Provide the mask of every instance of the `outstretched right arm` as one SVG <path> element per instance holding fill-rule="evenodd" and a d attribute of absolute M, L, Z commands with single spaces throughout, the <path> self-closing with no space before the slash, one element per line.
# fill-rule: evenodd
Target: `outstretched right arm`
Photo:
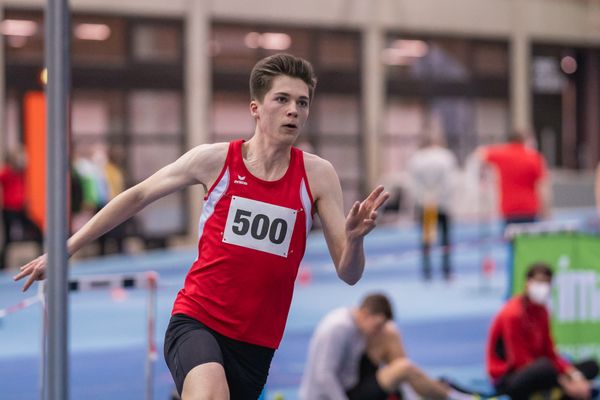
<path fill-rule="evenodd" d="M 227 152 L 227 143 L 222 143 L 208 145 L 201 145 L 191 150 L 172 163 L 164 167 L 145 180 L 120 194 L 111 201 L 67 241 L 67 250 L 70 256 L 84 246 L 131 217 L 148 205 L 156 200 L 192 184 L 203 184 L 207 189 L 217 176 L 224 162 Z M 15 281 L 29 276 L 23 287 L 23 291 L 27 290 L 35 280 L 41 280 L 45 278 L 46 260 L 46 255 L 43 255 L 23 266 L 18 274 L 14 277 Z"/>

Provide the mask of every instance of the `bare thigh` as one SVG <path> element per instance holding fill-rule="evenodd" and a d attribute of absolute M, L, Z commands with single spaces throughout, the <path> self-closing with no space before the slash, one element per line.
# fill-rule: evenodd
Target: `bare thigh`
<path fill-rule="evenodd" d="M 182 400 L 229 400 L 229 391 L 224 369 L 221 364 L 214 362 L 204 363 L 191 369 L 184 379 L 182 395 Z"/>

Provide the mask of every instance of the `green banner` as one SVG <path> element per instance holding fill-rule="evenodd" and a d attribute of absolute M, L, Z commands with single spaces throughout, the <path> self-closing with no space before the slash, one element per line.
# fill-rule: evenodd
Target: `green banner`
<path fill-rule="evenodd" d="M 512 294 L 523 293 L 527 268 L 533 263 L 542 261 L 548 263 L 552 268 L 554 273 L 552 289 L 552 299 L 549 305 L 552 321 L 552 331 L 555 342 L 562 352 L 578 359 L 593 356 L 600 361 L 600 237 L 577 233 L 550 233 L 536 235 L 526 234 L 516 236 L 513 240 L 513 265 L 511 282 Z"/>

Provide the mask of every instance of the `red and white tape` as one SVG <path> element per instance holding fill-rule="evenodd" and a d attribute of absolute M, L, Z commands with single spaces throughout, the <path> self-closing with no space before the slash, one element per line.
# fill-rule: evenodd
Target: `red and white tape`
<path fill-rule="evenodd" d="M 0 320 L 10 314 L 16 313 L 33 305 L 43 301 L 43 297 L 39 294 L 34 296 L 27 298 L 13 305 L 0 309 Z"/>

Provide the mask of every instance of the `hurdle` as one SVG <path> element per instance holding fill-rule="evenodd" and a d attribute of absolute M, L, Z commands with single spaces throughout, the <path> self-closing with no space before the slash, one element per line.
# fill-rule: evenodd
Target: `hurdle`
<path fill-rule="evenodd" d="M 83 292 L 99 290 L 129 289 L 144 289 L 148 291 L 146 302 L 146 356 L 144 369 L 145 391 L 145 400 L 152 400 L 154 387 L 154 364 L 157 358 L 157 347 L 155 335 L 157 300 L 158 274 L 154 270 L 140 273 L 124 274 L 87 275 L 69 279 L 68 286 L 69 292 Z M 42 327 L 41 331 L 42 351 L 40 367 L 40 398 L 45 399 L 46 381 L 45 360 L 47 348 L 47 314 L 45 304 L 45 296 L 44 281 L 38 285 L 38 293 L 6 308 L 0 308 L 0 322 L 9 315 L 16 313 L 39 303 L 42 311 Z"/>

